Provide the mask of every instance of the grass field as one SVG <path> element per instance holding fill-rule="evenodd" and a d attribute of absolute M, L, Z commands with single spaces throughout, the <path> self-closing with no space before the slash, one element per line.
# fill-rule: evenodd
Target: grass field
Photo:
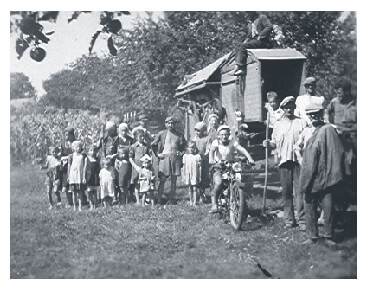
<path fill-rule="evenodd" d="M 248 200 L 251 216 L 239 232 L 233 231 L 227 220 L 208 214 L 210 204 L 201 205 L 194 209 L 186 204 L 186 188 L 179 188 L 177 194 L 178 204 L 164 207 L 146 208 L 129 205 L 122 208 L 105 209 L 99 208 L 95 211 L 74 212 L 69 209 L 49 210 L 43 183 L 44 175 L 35 166 L 11 168 L 10 249 L 10 278 L 261 278 L 357 278 L 357 238 L 349 235 L 342 240 L 343 232 L 337 231 L 340 242 L 332 248 L 323 244 L 309 245 L 299 245 L 306 237 L 296 229 L 284 229 L 282 221 L 278 219 L 263 218 L 259 213 L 261 202 L 261 180 L 256 180 L 255 194 Z M 269 192 L 268 209 L 278 209 L 280 204 L 279 195 L 276 190 Z M 276 179 L 269 188 L 277 188 Z"/>

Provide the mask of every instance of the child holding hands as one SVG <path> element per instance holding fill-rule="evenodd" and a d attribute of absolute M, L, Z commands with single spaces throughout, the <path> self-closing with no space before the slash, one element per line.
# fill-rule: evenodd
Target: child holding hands
<path fill-rule="evenodd" d="M 56 147 L 49 147 L 49 156 L 48 154 L 45 164 L 40 168 L 43 169 L 47 169 L 45 184 L 47 188 L 48 199 L 49 203 L 49 209 L 51 210 L 53 207 L 52 192 L 54 192 L 57 197 L 57 206 L 61 206 L 61 199 L 59 190 L 60 184 L 60 173 L 61 175 L 60 168 L 61 162 L 60 162 L 58 154 L 60 153 L 59 149 Z"/>
<path fill-rule="evenodd" d="M 201 179 L 201 157 L 196 146 L 196 142 L 192 141 L 188 145 L 187 152 L 183 156 L 183 183 L 189 186 L 189 193 L 190 205 L 196 206 L 197 200 L 197 189 L 199 186 Z"/>
<path fill-rule="evenodd" d="M 151 202 L 152 208 L 154 205 L 154 198 L 153 194 L 154 190 L 154 182 L 155 178 L 154 173 L 152 167 L 152 160 L 150 156 L 146 154 L 140 159 L 142 166 L 142 167 L 138 166 L 134 161 L 135 160 L 131 160 L 131 163 L 133 167 L 138 173 L 139 174 L 138 179 L 138 188 L 137 201 L 139 204 L 139 195 L 143 196 L 142 197 L 142 205 L 145 206 L 145 201 L 146 201 L 148 197 Z"/>
<path fill-rule="evenodd" d="M 150 148 L 145 141 L 145 132 L 141 129 L 139 128 L 135 130 L 134 135 L 137 141 L 129 148 L 129 160 L 132 165 L 133 163 L 141 168 L 142 164 L 141 158 L 146 155 L 150 155 Z M 139 204 L 139 173 L 133 166 L 132 170 L 131 183 L 134 187 L 134 190 L 136 199 L 136 203 Z"/>

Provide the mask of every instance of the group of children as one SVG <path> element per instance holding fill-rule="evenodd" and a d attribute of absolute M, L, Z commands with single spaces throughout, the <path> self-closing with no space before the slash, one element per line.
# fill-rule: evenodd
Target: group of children
<path fill-rule="evenodd" d="M 46 182 L 49 204 L 49 208 L 52 209 L 54 205 L 52 198 L 54 192 L 57 198 L 57 207 L 61 206 L 60 190 L 63 177 L 62 170 L 67 166 L 67 178 L 68 190 L 72 192 L 74 209 L 82 210 L 82 204 L 86 192 L 90 210 L 94 210 L 99 202 L 105 207 L 115 204 L 127 204 L 129 193 L 131 189 L 135 192 L 136 203 L 144 205 L 148 200 L 154 207 L 154 199 L 153 194 L 155 187 L 155 177 L 152 166 L 151 150 L 144 140 L 145 131 L 137 129 L 134 133 L 137 142 L 130 146 L 118 146 L 116 154 L 108 155 L 101 159 L 100 156 L 100 147 L 96 145 L 91 145 L 87 151 L 84 151 L 83 144 L 76 140 L 71 143 L 72 153 L 67 156 L 61 157 L 61 153 L 59 147 L 50 147 L 46 162 L 40 169 L 47 169 L 46 178 Z"/>

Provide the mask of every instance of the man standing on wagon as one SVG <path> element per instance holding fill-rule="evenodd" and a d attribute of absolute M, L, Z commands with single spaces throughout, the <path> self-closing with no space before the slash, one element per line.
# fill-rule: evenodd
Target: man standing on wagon
<path fill-rule="evenodd" d="M 182 156 L 184 152 L 186 145 L 186 141 L 183 135 L 179 133 L 175 130 L 175 125 L 177 122 L 174 117 L 171 116 L 166 118 L 165 122 L 166 130 L 160 131 L 155 138 L 151 145 L 153 152 L 157 155 L 158 159 L 158 176 L 159 180 L 158 193 L 158 203 L 161 204 L 161 200 L 164 189 L 164 185 L 168 177 L 172 178 L 171 179 L 171 191 L 168 199 L 168 204 L 172 204 L 172 201 L 175 194 L 176 188 L 177 177 L 181 175 L 182 160 Z"/>
<path fill-rule="evenodd" d="M 306 122 L 302 119 L 294 115 L 294 111 L 296 107 L 295 102 L 295 98 L 292 96 L 287 96 L 280 104 L 280 108 L 284 110 L 284 117 L 278 121 L 274 129 L 271 140 L 264 140 L 263 146 L 275 149 L 278 157 L 279 165 L 280 180 L 283 193 L 284 209 L 284 216 L 286 227 L 295 227 L 297 223 L 294 215 L 293 196 L 293 190 L 295 190 L 295 194 L 298 214 L 298 221 L 301 230 L 305 230 L 305 222 L 304 199 L 299 190 L 299 179 L 300 169 L 299 162 L 295 153 L 295 146 L 302 131 L 306 126 Z"/>

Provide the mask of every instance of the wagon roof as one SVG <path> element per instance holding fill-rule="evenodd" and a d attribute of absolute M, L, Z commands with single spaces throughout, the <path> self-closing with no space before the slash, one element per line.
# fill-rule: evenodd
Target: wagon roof
<path fill-rule="evenodd" d="M 230 52 L 202 69 L 190 75 L 185 76 L 185 81 L 177 87 L 176 92 L 176 97 L 183 95 L 189 92 L 197 90 L 205 87 L 209 83 L 208 80 L 217 70 L 219 68 L 230 60 L 234 56 L 234 52 Z M 285 60 L 306 59 L 306 57 L 301 53 L 294 49 L 287 48 L 285 49 L 249 49 L 249 55 L 259 60 Z"/>
<path fill-rule="evenodd" d="M 260 60 L 267 60 L 296 59 L 306 59 L 306 58 L 303 54 L 298 51 L 294 49 L 287 48 L 285 49 L 249 49 L 248 51 L 256 58 Z"/>
<path fill-rule="evenodd" d="M 190 75 L 184 77 L 187 79 L 187 80 L 177 87 L 176 92 L 176 96 L 179 96 L 187 93 L 194 90 L 205 87 L 207 81 L 222 64 L 227 61 L 230 56 L 231 56 L 232 52 L 231 52 L 220 58 L 215 61 L 204 68 Z"/>

